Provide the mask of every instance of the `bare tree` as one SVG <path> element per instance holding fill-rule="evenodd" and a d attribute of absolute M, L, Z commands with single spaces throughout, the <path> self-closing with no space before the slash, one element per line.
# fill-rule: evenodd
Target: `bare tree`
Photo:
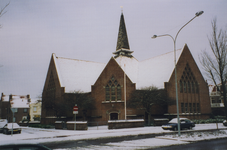
<path fill-rule="evenodd" d="M 217 88 L 220 88 L 217 86 L 220 82 L 221 84 L 221 89 L 218 89 L 221 93 L 221 95 L 223 98 L 224 103 L 225 107 L 225 115 L 227 120 L 227 110 L 226 93 L 226 89 L 227 69 L 227 34 L 225 30 L 219 29 L 217 27 L 217 20 L 218 19 L 214 18 L 211 23 L 212 25 L 212 32 L 211 34 L 208 38 L 212 54 L 211 56 L 207 51 L 204 50 L 200 55 L 200 61 L 207 76 L 214 84 Z"/>
<path fill-rule="evenodd" d="M 1 17 L 8 11 L 5 11 L 6 7 L 10 4 L 10 2 L 7 4 L 2 8 L 1 7 L 0 13 L 0 17 Z M 1 24 L 0 26 L 1 28 Z"/>
<path fill-rule="evenodd" d="M 130 100 L 129 98 L 128 106 L 132 108 L 141 109 L 145 111 L 148 115 L 148 123 L 150 126 L 151 118 L 151 110 L 153 105 L 158 105 L 164 107 L 171 103 L 171 101 L 167 96 L 166 91 L 163 89 L 158 89 L 158 88 L 154 86 L 149 86 L 151 87 L 146 87 L 136 91 L 132 93 Z"/>

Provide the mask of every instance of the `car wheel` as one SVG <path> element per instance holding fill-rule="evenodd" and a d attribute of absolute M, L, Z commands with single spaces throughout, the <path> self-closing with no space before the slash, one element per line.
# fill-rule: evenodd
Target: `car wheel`
<path fill-rule="evenodd" d="M 192 126 L 190 126 L 189 129 L 192 130 Z"/>

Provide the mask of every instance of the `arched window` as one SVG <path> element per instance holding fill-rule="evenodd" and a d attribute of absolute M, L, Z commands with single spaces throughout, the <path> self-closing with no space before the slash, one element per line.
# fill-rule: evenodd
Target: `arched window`
<path fill-rule="evenodd" d="M 185 70 L 184 70 L 180 80 L 180 89 L 182 85 L 181 81 L 182 83 L 183 81 L 183 90 L 180 90 L 181 93 L 197 93 L 199 92 L 198 88 L 198 84 L 193 73 L 188 64 L 186 64 Z"/>
<path fill-rule="evenodd" d="M 183 90 L 183 84 L 181 80 L 180 81 L 180 91 L 182 94 Z"/>
<path fill-rule="evenodd" d="M 119 85 L 117 81 L 114 77 L 113 75 L 110 80 L 109 80 L 107 85 L 105 86 L 106 94 L 106 101 L 112 100 L 111 101 L 121 100 L 121 88 L 120 83 Z"/>

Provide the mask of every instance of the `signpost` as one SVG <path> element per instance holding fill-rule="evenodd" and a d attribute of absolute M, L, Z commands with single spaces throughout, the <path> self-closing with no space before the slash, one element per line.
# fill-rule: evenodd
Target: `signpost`
<path fill-rule="evenodd" d="M 75 123 L 74 130 L 76 130 L 76 114 L 78 114 L 78 107 L 76 103 L 75 106 L 73 108 L 73 114 L 75 114 Z"/>
<path fill-rule="evenodd" d="M 13 116 L 12 123 L 13 121 L 12 126 L 11 137 L 13 134 L 13 129 L 14 117 L 14 113 L 16 112 L 17 108 L 11 108 L 12 113 L 13 111 Z"/>

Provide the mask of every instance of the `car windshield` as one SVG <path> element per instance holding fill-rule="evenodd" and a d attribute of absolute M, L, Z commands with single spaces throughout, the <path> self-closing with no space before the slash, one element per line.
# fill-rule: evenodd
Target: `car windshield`
<path fill-rule="evenodd" d="M 13 128 L 11 127 L 16 128 L 20 128 L 20 126 L 16 123 L 8 123 L 7 126 L 7 128 Z"/>
<path fill-rule="evenodd" d="M 168 122 L 171 123 L 177 123 L 177 118 L 175 118 L 170 121 Z"/>

